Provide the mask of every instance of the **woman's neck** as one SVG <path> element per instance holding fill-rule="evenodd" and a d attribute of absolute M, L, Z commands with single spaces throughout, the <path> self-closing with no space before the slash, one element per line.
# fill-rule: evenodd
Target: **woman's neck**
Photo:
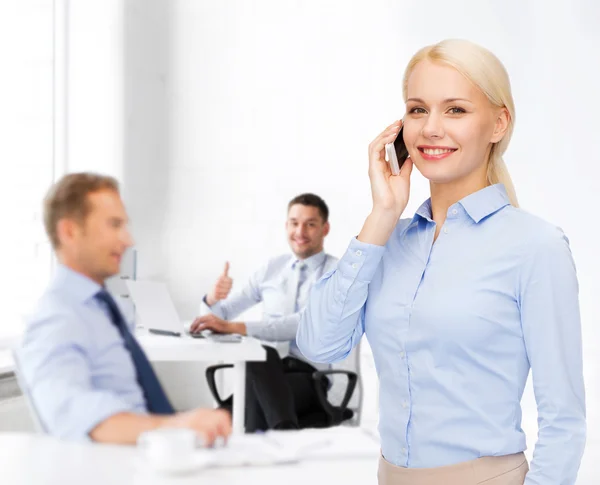
<path fill-rule="evenodd" d="M 436 223 L 438 231 L 444 223 L 449 207 L 465 197 L 482 189 L 489 185 L 487 179 L 478 178 L 474 180 L 463 180 L 444 184 L 430 183 L 431 201 L 432 218 Z"/>

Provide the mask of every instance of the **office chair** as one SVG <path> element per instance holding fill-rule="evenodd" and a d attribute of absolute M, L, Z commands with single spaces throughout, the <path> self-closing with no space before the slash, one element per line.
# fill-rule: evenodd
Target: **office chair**
<path fill-rule="evenodd" d="M 362 396 L 363 390 L 360 378 L 360 343 L 344 361 L 334 364 L 330 370 L 316 371 L 312 375 L 314 387 L 321 406 L 322 410 L 298 417 L 300 428 L 323 428 L 345 424 L 356 426 L 360 424 L 362 409 Z M 227 368 L 232 368 L 233 364 L 219 364 L 208 367 L 205 372 L 208 386 L 213 397 L 219 406 L 224 406 L 226 403 L 217 390 L 216 376 L 217 371 Z"/>
<path fill-rule="evenodd" d="M 46 434 L 47 430 L 45 428 L 29 392 L 23 375 L 22 374 L 20 365 L 16 351 L 12 349 L 12 356 L 15 367 L 15 371 L 14 371 L 16 379 L 25 401 L 36 432 L 40 434 Z"/>

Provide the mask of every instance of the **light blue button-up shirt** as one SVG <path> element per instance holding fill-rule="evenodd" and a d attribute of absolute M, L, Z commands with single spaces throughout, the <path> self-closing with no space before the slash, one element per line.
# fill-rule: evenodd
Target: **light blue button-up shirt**
<path fill-rule="evenodd" d="M 26 389 L 46 431 L 61 438 L 88 439 L 89 432 L 106 419 L 121 412 L 147 413 L 142 390 L 137 382 L 134 364 L 118 330 L 112 322 L 107 308 L 94 297 L 102 287 L 84 276 L 64 266 L 59 265 L 51 282 L 28 321 L 22 342 L 16 352 Z"/>
<path fill-rule="evenodd" d="M 585 443 L 586 427 L 577 272 L 563 231 L 509 204 L 505 188 L 499 184 L 482 189 L 451 206 L 436 242 L 430 199 L 422 205 L 412 219 L 401 219 L 385 247 L 362 243 L 354 239 L 336 269 L 314 286 L 297 333 L 297 344 L 306 357 L 317 362 L 334 362 L 344 358 L 365 333 L 371 346 L 380 380 L 380 430 L 383 457 L 395 465 L 414 468 L 445 466 L 482 457 L 518 453 L 527 447 L 522 427 L 520 402 L 530 367 L 539 411 L 539 435 L 526 485 L 574 485 Z"/>
<path fill-rule="evenodd" d="M 245 311 L 259 303 L 263 303 L 263 319 L 245 322 L 248 335 L 268 342 L 290 342 L 290 354 L 301 359 L 305 360 L 304 356 L 298 351 L 295 340 L 301 313 L 307 302 L 309 290 L 322 276 L 336 267 L 338 259 L 322 251 L 302 261 L 305 266 L 299 282 L 295 307 L 293 312 L 288 307 L 289 285 L 294 273 L 294 267 L 298 260 L 294 255 L 282 255 L 271 259 L 256 272 L 250 278 L 246 285 L 239 291 L 210 307 L 210 311 L 221 318 L 227 320 L 232 320 Z"/>

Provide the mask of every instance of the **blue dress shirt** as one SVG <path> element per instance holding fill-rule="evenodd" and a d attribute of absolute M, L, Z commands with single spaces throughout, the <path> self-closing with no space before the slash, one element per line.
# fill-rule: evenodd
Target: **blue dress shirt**
<path fill-rule="evenodd" d="M 95 296 L 102 287 L 86 277 L 64 266 L 59 265 L 48 288 L 38 303 L 37 307 L 28 321 L 22 342 L 17 351 L 20 368 L 28 392 L 47 432 L 58 437 L 74 439 L 89 439 L 88 433 L 110 416 L 123 412 L 146 413 L 146 406 L 142 390 L 137 382 L 134 364 L 118 330 L 111 320 L 109 310 Z M 132 331 L 134 326 L 128 322 Z"/>
<path fill-rule="evenodd" d="M 585 443 L 585 405 L 577 276 L 567 239 L 561 230 L 510 204 L 504 186 L 498 184 L 484 188 L 451 206 L 435 244 L 430 200 L 426 201 L 411 219 L 401 219 L 385 247 L 353 241 L 337 267 L 313 287 L 297 333 L 297 345 L 308 359 L 320 362 L 334 362 L 344 358 L 366 333 L 380 380 L 380 430 L 383 457 L 397 466 L 416 468 L 445 466 L 482 457 L 518 453 L 527 447 L 522 427 L 520 402 L 530 367 L 538 409 L 539 435 L 525 485 L 574 485 Z"/>

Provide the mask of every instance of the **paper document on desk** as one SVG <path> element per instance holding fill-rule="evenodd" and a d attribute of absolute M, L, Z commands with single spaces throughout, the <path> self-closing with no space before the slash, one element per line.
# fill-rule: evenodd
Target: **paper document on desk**
<path fill-rule="evenodd" d="M 294 449 L 287 449 L 281 446 L 281 444 L 271 439 L 267 433 L 258 433 L 254 434 L 234 435 L 230 437 L 227 445 L 223 447 L 211 450 L 214 466 L 263 466 L 297 462 L 299 459 Z"/>
<path fill-rule="evenodd" d="M 215 466 L 259 466 L 288 463 L 316 459 L 361 458 L 378 457 L 380 452 L 379 440 L 374 433 L 361 428 L 334 427 L 323 429 L 308 429 L 297 431 L 269 431 L 265 433 L 238 435 L 232 436 L 227 446 L 212 451 Z"/>
<path fill-rule="evenodd" d="M 281 447 L 296 455 L 299 460 L 310 459 L 321 459 L 378 457 L 380 453 L 380 444 L 377 434 L 363 428 L 338 426 L 324 429 L 306 429 L 299 431 L 269 431 L 267 434 L 271 440 L 279 443 Z"/>

